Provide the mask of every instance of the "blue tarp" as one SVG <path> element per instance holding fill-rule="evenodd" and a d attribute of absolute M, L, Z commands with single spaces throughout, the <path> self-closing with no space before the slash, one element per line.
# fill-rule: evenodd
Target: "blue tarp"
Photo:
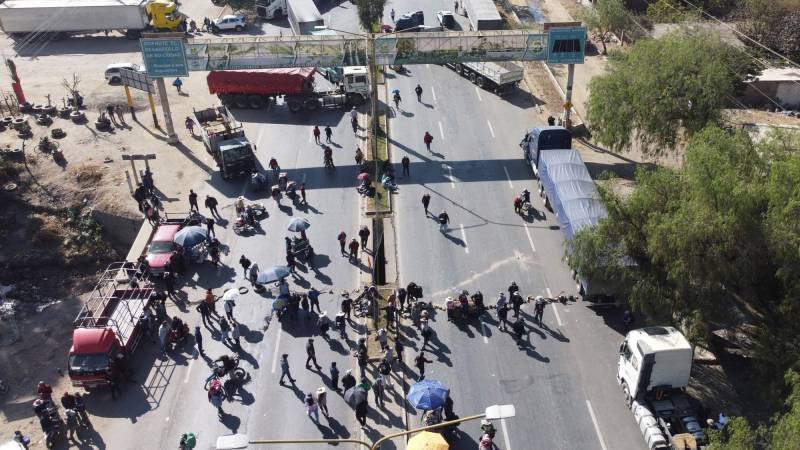
<path fill-rule="evenodd" d="M 607 213 L 600 199 L 595 183 L 591 178 L 585 165 L 576 150 L 572 149 L 548 150 L 541 152 L 538 168 L 540 179 L 565 238 L 569 242 L 577 231 L 587 226 L 596 225 L 600 219 L 607 217 Z"/>

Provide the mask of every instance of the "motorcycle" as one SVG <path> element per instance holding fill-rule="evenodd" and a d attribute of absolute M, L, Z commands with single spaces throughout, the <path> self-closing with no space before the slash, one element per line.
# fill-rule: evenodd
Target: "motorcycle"
<path fill-rule="evenodd" d="M 234 222 L 233 226 L 233 230 L 235 234 L 240 235 L 247 232 L 251 231 L 253 228 L 248 222 L 247 218 L 246 213 L 241 213 Z"/>
<path fill-rule="evenodd" d="M 56 440 L 64 435 L 64 425 L 57 408 L 55 404 L 49 400 L 37 399 L 33 404 L 34 411 L 39 419 L 43 434 L 43 439 L 48 449 L 53 447 Z"/>
<path fill-rule="evenodd" d="M 231 368 L 227 369 L 222 361 L 215 361 L 214 364 L 212 376 L 208 378 L 205 385 L 205 389 L 209 390 L 214 379 L 221 379 L 227 376 L 229 380 L 239 382 L 243 380 L 247 377 L 247 373 L 244 368 L 239 367 L 239 357 L 235 355 L 229 358 L 234 362 Z"/>
<path fill-rule="evenodd" d="M 183 321 L 178 328 L 171 328 L 167 336 L 167 347 L 170 351 L 174 349 L 180 344 L 184 344 L 189 333 L 189 327 Z"/>

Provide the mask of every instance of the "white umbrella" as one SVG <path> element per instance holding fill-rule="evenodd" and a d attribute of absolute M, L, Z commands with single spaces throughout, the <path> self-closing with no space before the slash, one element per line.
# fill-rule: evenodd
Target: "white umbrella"
<path fill-rule="evenodd" d="M 236 302 L 239 298 L 240 294 L 237 288 L 231 288 L 224 292 L 224 293 L 222 297 L 221 298 L 222 301 L 228 301 L 228 300 Z"/>

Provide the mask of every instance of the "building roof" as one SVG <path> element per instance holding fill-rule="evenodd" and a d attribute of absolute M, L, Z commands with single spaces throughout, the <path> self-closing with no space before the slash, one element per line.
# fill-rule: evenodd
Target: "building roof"
<path fill-rule="evenodd" d="M 733 46 L 742 48 L 746 45 L 739 40 L 736 34 L 730 29 L 724 26 L 715 23 L 701 22 L 694 23 L 668 24 L 657 24 L 653 25 L 650 35 L 657 39 L 678 30 L 701 31 L 701 30 L 718 34 L 721 40 Z"/>
<path fill-rule="evenodd" d="M 756 77 L 754 81 L 800 81 L 800 69 L 796 68 L 769 68 L 764 70 Z"/>
<path fill-rule="evenodd" d="M 673 327 L 657 326 L 652 327 L 648 327 L 631 331 L 630 333 L 642 350 L 646 353 L 653 353 L 671 350 L 687 349 L 691 351 L 691 345 L 681 332 Z"/>
<path fill-rule="evenodd" d="M 68 6 L 72 8 L 77 7 L 89 7 L 93 6 L 97 7 L 120 6 L 136 6 L 146 4 L 148 0 L 6 0 L 0 6 L 8 8 L 63 8 Z"/>

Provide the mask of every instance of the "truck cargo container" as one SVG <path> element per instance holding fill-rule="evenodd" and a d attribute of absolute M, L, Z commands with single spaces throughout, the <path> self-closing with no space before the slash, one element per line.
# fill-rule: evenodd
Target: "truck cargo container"
<path fill-rule="evenodd" d="M 504 22 L 497 9 L 495 3 L 491 0 L 463 0 L 463 5 L 466 11 L 470 25 L 470 30 L 500 30 L 504 28 Z"/>
<path fill-rule="evenodd" d="M 258 71 L 213 71 L 208 74 L 207 81 L 210 93 L 218 96 L 223 105 L 240 108 L 260 108 L 281 97 L 292 112 L 298 112 L 302 110 L 313 111 L 325 106 L 356 106 L 361 104 L 369 97 L 369 85 L 366 67 L 344 67 L 343 79 L 336 90 L 321 92 L 314 91 L 314 68 L 269 69 Z"/>
<path fill-rule="evenodd" d="M 143 31 L 184 31 L 186 16 L 178 11 L 176 3 L 165 0 L 156 0 L 151 2 L 147 0 L 8 0 L 0 4 L 0 27 L 6 33 L 13 36 L 23 36 L 31 34 L 47 34 L 57 37 L 75 34 L 89 34 L 104 31 L 118 31 L 131 39 L 138 39 Z"/>
<path fill-rule="evenodd" d="M 214 158 L 218 166 L 223 179 L 230 179 L 237 176 L 248 176 L 256 170 L 256 159 L 251 145 L 245 136 L 243 128 L 233 117 L 225 106 L 204 109 L 198 111 L 194 111 L 192 119 L 198 126 L 202 139 L 207 150 Z"/>
<path fill-rule="evenodd" d="M 325 27 L 324 20 L 313 0 L 287 0 L 287 7 L 289 24 L 292 30 L 295 35 L 310 35 L 314 31 L 316 27 Z"/>
<path fill-rule="evenodd" d="M 472 82 L 480 87 L 496 93 L 502 95 L 509 93 L 522 80 L 524 75 L 523 68 L 513 62 L 507 61 L 498 61 L 496 62 L 479 62 L 449 63 L 445 65 L 468 79 Z"/>

